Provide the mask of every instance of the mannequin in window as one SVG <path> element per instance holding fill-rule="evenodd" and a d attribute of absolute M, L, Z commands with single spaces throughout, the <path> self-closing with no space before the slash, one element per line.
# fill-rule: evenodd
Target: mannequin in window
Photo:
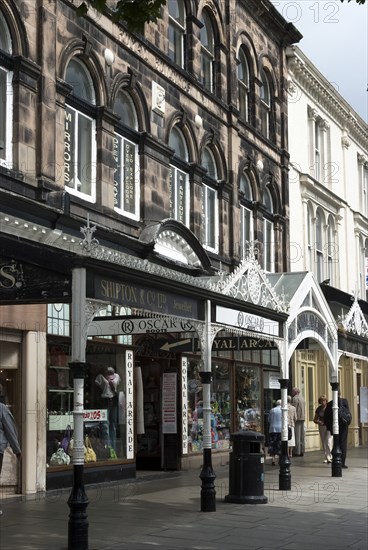
<path fill-rule="evenodd" d="M 96 385 L 101 389 L 101 397 L 107 409 L 108 419 L 108 444 L 116 450 L 116 432 L 119 419 L 119 410 L 118 387 L 121 381 L 120 377 L 112 367 L 107 367 L 104 374 L 98 374 L 95 380 Z"/>

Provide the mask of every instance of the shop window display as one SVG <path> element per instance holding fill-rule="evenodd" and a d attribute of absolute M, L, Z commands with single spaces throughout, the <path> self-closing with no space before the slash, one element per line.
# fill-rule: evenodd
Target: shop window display
<path fill-rule="evenodd" d="M 84 401 L 85 405 L 84 412 L 85 462 L 98 462 L 126 459 L 126 412 L 125 369 L 124 352 L 115 345 L 101 343 L 89 342 L 87 346 L 86 361 L 89 367 L 85 383 Z M 48 392 L 48 402 L 47 463 L 50 470 L 61 466 L 65 467 L 70 462 L 60 449 L 67 455 L 72 456 L 73 438 L 73 376 L 69 366 L 70 358 L 70 347 L 68 343 L 58 341 L 48 344 L 48 366 L 47 370 Z M 92 446 L 93 452 L 87 452 Z"/>
<path fill-rule="evenodd" d="M 236 418 L 237 425 L 236 429 L 241 430 L 262 431 L 261 413 L 260 406 L 260 370 L 258 367 L 239 365 L 236 368 L 236 379 L 235 383 L 236 393 L 236 409 L 237 413 Z"/>
<path fill-rule="evenodd" d="M 230 388 L 229 369 L 228 365 L 222 364 L 212 364 L 211 400 L 211 427 L 212 449 L 228 449 L 230 445 Z M 201 452 L 203 449 L 203 404 L 202 385 L 200 377 L 200 366 L 199 362 L 193 361 L 189 361 L 188 368 L 188 425 L 189 443 L 188 448 L 189 452 Z"/>

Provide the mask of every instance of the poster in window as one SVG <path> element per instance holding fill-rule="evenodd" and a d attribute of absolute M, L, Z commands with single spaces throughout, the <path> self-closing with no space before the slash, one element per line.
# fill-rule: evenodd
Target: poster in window
<path fill-rule="evenodd" d="M 164 373 L 163 376 L 162 399 L 162 432 L 165 434 L 173 434 L 177 433 L 177 380 L 176 373 Z"/>
<path fill-rule="evenodd" d="M 135 148 L 134 144 L 124 141 L 124 203 L 123 207 L 124 211 L 129 213 L 134 214 L 135 210 Z"/>

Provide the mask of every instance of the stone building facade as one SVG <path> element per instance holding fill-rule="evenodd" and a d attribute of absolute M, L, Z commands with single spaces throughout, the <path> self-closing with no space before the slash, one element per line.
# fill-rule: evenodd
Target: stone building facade
<path fill-rule="evenodd" d="M 23 444 L 26 449 L 21 482 L 9 462 L 7 484 L 29 493 L 68 483 L 68 464 L 54 465 L 49 460 L 63 437 L 68 437 L 73 402 L 70 372 L 73 288 L 72 274 L 78 261 L 87 269 L 87 296 L 106 302 L 94 312 L 127 316 L 138 306 L 133 300 L 138 294 L 144 302 L 144 313 L 160 314 L 159 302 L 185 296 L 186 304 L 180 306 L 184 320 L 186 308 L 197 307 L 200 312 L 213 289 L 190 286 L 197 276 L 230 276 L 248 255 L 247 242 L 258 242 L 258 265 L 265 272 L 283 272 L 289 269 L 289 229 L 286 47 L 300 40 L 301 34 L 281 17 L 269 1 L 169 0 L 157 24 L 146 25 L 142 35 L 131 34 L 123 24 L 113 23 L 108 13 L 102 15 L 91 10 L 86 17 L 77 18 L 75 3 L 68 0 L 3 0 L 0 6 L 1 127 L 0 132 L 1 254 L 0 311 L 1 337 L 6 349 L 1 366 L 5 381 L 11 379 L 3 393 L 21 426 Z M 129 370 L 127 353 L 134 349 L 142 367 L 144 383 L 152 376 L 152 401 L 157 404 L 163 363 L 168 373 L 183 366 L 181 355 L 153 352 L 153 340 L 128 334 L 88 339 L 87 360 L 94 365 L 86 385 L 87 418 L 91 437 L 96 436 L 93 416 L 113 414 L 97 394 L 95 380 L 106 366 L 114 367 L 121 384 L 120 398 L 128 408 Z M 227 433 L 237 427 L 235 376 L 235 360 L 246 369 L 257 362 L 257 415 L 263 410 L 263 365 L 276 376 L 280 365 L 272 350 L 251 352 L 229 351 L 216 355 L 219 377 L 217 388 L 226 404 L 216 404 L 228 410 Z M 117 461 L 115 476 L 124 463 L 128 476 L 135 468 L 136 453 L 126 448 L 124 410 L 119 420 L 122 444 L 103 460 Z M 261 305 L 257 274 L 253 305 L 240 305 L 231 297 L 217 302 L 281 323 L 277 312 Z M 152 451 L 162 436 L 153 430 L 141 446 Z M 175 439 L 170 463 L 177 467 L 182 447 Z M 80 260 L 81 252 L 90 252 L 99 240 L 100 257 Z M 195 352 L 191 348 L 193 367 L 192 388 L 195 393 L 197 367 Z M 91 479 L 108 479 L 106 463 Z M 158 270 L 154 277 L 144 272 L 147 265 Z M 159 455 L 157 464 L 160 468 L 170 458 Z M 250 373 L 242 378 L 244 387 L 254 376 Z M 146 415 L 157 416 L 154 406 Z"/>

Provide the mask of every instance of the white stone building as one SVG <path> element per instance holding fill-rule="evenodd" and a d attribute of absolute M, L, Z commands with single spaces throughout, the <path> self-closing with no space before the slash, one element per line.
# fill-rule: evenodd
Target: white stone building
<path fill-rule="evenodd" d="M 367 441 L 360 404 L 368 384 L 368 306 L 367 302 L 368 288 L 367 274 L 368 256 L 368 126 L 331 84 L 318 70 L 297 46 L 287 49 L 289 76 L 289 107 L 288 116 L 290 163 L 289 185 L 290 201 L 290 267 L 292 272 L 311 271 L 320 285 L 328 302 L 338 326 L 339 370 L 339 381 L 342 394 L 348 398 L 353 414 L 353 422 L 350 428 L 350 444 L 358 445 Z M 318 448 L 319 443 L 318 432 L 313 422 L 313 409 L 317 407 L 319 394 L 332 395 L 328 382 L 326 361 L 323 352 L 312 342 L 307 342 L 304 349 L 295 354 L 292 369 L 294 382 L 302 388 L 306 401 L 307 449 Z"/>

